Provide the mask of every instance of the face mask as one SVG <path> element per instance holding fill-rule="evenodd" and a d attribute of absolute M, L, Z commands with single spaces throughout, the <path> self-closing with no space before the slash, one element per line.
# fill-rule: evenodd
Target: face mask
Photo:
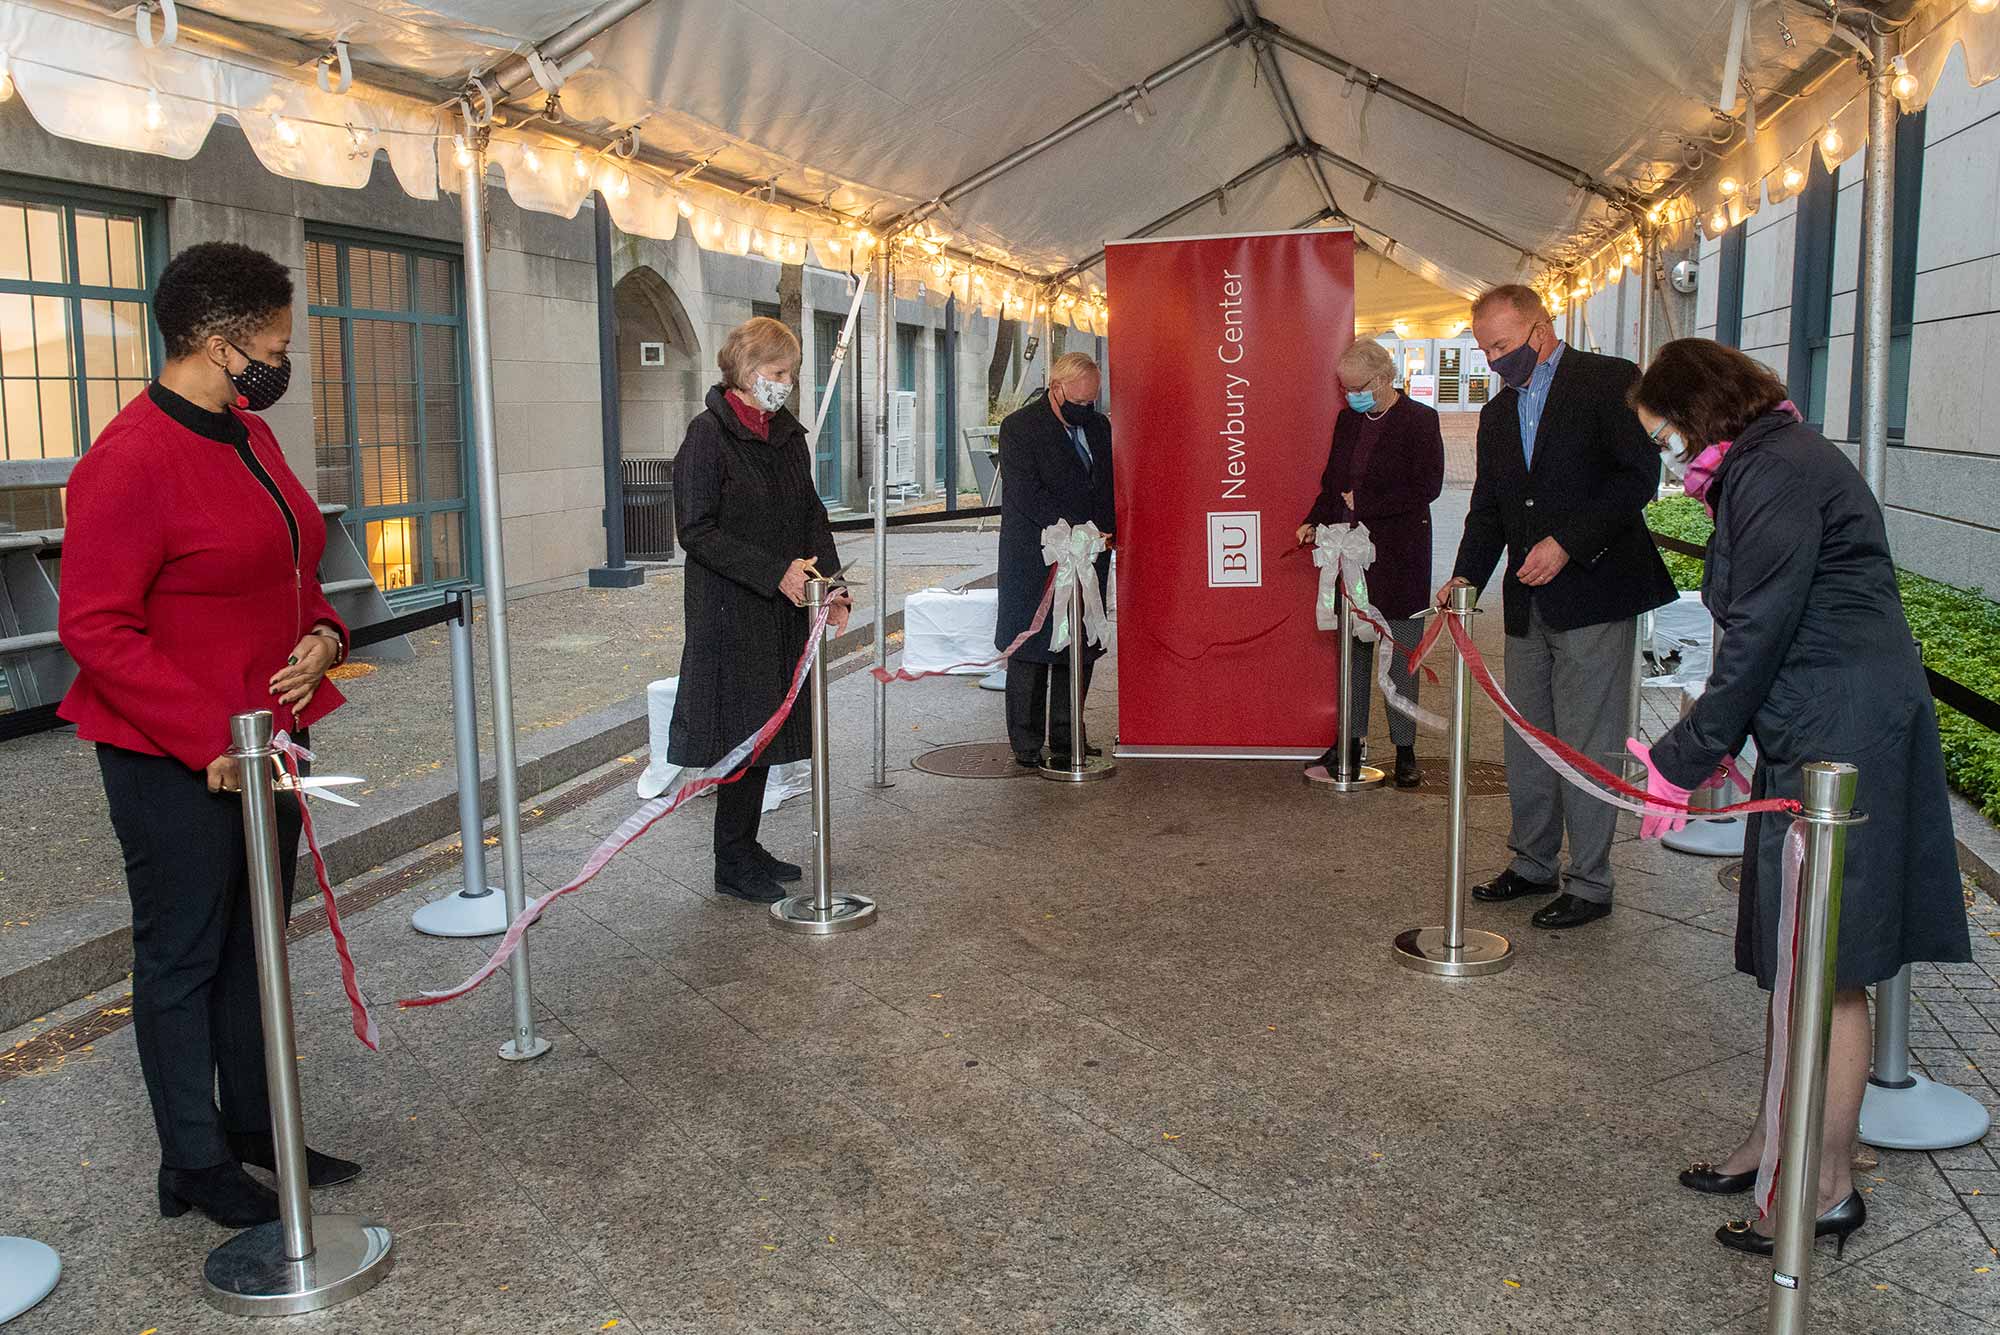
<path fill-rule="evenodd" d="M 237 393 L 237 406 L 261 413 L 275 404 L 287 390 L 292 367 L 287 355 L 276 365 L 257 360 L 232 343 L 231 347 L 246 359 L 244 371 L 230 374 L 229 378 Z"/>
<path fill-rule="evenodd" d="M 774 413 L 784 406 L 792 391 L 792 385 L 771 380 L 758 373 L 752 391 L 752 397 L 758 406 L 768 413 Z"/>
<path fill-rule="evenodd" d="M 1376 404 L 1375 396 L 1372 390 L 1364 390 L 1356 392 L 1347 392 L 1346 397 L 1347 404 L 1355 411 L 1366 414 L 1374 411 Z"/>
<path fill-rule="evenodd" d="M 1094 403 L 1085 401 L 1065 401 L 1059 410 L 1065 423 L 1077 427 L 1083 426 L 1094 411 Z"/>
<path fill-rule="evenodd" d="M 1527 385 L 1538 363 L 1538 355 L 1530 340 L 1501 356 L 1489 359 L 1489 369 L 1507 385 L 1518 390 Z"/>

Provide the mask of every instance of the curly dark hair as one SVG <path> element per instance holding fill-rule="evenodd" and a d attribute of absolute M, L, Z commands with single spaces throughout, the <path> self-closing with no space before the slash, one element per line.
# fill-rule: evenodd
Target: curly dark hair
<path fill-rule="evenodd" d="M 1654 354 L 1643 375 L 1628 393 L 1628 403 L 1663 419 L 1681 433 L 1690 451 L 1698 451 L 1723 440 L 1734 440 L 1749 423 L 1788 399 L 1788 389 L 1767 367 L 1738 350 L 1708 339 L 1684 338 L 1666 342 Z"/>
<path fill-rule="evenodd" d="M 233 342 L 244 342 L 293 301 L 293 280 L 285 265 L 257 249 L 230 242 L 210 242 L 190 246 L 174 256 L 161 275 L 152 300 L 153 313 L 170 360 L 195 353 L 207 337 L 218 334 Z"/>

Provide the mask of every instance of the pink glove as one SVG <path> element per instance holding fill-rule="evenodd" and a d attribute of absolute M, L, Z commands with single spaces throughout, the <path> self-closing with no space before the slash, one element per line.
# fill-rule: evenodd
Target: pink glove
<path fill-rule="evenodd" d="M 1687 804 L 1691 791 L 1672 783 L 1664 777 L 1654 764 L 1649 747 L 1634 738 L 1628 738 L 1627 751 L 1643 763 L 1647 771 L 1647 796 L 1674 804 Z M 1658 838 L 1684 828 L 1688 818 L 1679 814 L 1654 813 L 1642 816 L 1640 838 L 1649 839 Z"/>

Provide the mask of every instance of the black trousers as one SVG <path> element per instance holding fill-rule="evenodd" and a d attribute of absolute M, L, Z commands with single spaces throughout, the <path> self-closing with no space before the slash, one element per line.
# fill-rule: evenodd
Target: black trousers
<path fill-rule="evenodd" d="M 123 851 L 133 919 L 134 1034 L 160 1140 L 163 1167 L 182 1169 L 210 1168 L 232 1158 L 224 1133 L 270 1133 L 271 1121 L 240 796 L 207 792 L 205 776 L 172 759 L 99 744 L 97 752 L 113 825 Z M 295 797 L 277 797 L 277 843 L 287 918 L 292 904 L 301 822 Z"/>
<path fill-rule="evenodd" d="M 1071 731 L 1069 692 L 1070 669 L 1067 660 L 1054 664 L 1036 663 L 1017 658 L 1008 662 L 1006 690 L 1007 722 L 1010 745 L 1017 755 L 1034 755 L 1042 750 L 1045 728 L 1051 753 L 1065 756 L 1070 753 Z M 1086 702 L 1094 667 L 1093 661 L 1085 659 L 1081 692 Z"/>
<path fill-rule="evenodd" d="M 770 766 L 754 766 L 744 771 L 741 778 L 716 788 L 717 801 L 714 826 L 714 852 L 718 871 L 745 867 L 754 861 L 765 793 L 770 770 Z"/>

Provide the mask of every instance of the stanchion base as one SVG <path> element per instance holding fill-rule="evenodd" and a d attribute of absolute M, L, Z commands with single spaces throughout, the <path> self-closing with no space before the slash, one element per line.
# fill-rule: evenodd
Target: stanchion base
<path fill-rule="evenodd" d="M 44 1244 L 30 1239 L 15 1237 L 0 1237 L 0 1325 L 34 1307 L 54 1289 L 60 1276 L 61 1266 L 57 1253 Z"/>
<path fill-rule="evenodd" d="M 1318 790 L 1341 793 L 1359 791 L 1380 787 L 1386 780 L 1385 772 L 1372 766 L 1362 765 L 1352 777 L 1342 778 L 1336 776 L 1322 766 L 1316 764 L 1307 767 L 1303 772 L 1305 783 Z"/>
<path fill-rule="evenodd" d="M 1667 835 L 1661 841 L 1665 848 L 1685 854 L 1708 857 L 1743 857 L 1745 852 L 1746 823 L 1736 817 L 1723 820 L 1692 821 L 1683 829 Z"/>
<path fill-rule="evenodd" d="M 1906 1088 L 1889 1088 L 1872 1083 L 1866 1088 L 1860 1115 L 1858 1139 L 1872 1147 L 1905 1150 L 1940 1150 L 1972 1144 L 1986 1136 L 1992 1120 L 1986 1108 L 1968 1094 L 1911 1072 L 1912 1085 Z"/>
<path fill-rule="evenodd" d="M 450 938 L 468 938 L 504 933 L 508 926 L 504 895 L 496 888 L 490 887 L 483 893 L 464 890 L 423 906 L 412 915 L 411 926 L 425 935 Z"/>
<path fill-rule="evenodd" d="M 1465 977 L 1492 974 L 1508 969 L 1513 962 L 1510 942 L 1504 936 L 1483 930 L 1465 929 L 1462 934 L 1464 944 L 1455 950 L 1445 946 L 1446 929 L 1441 927 L 1406 930 L 1395 938 L 1394 947 L 1400 963 L 1413 970 L 1450 977 Z"/>
<path fill-rule="evenodd" d="M 504 1061 L 522 1061 L 531 1060 L 545 1054 L 552 1046 L 551 1042 L 545 1038 L 537 1036 L 527 1048 L 521 1047 L 517 1039 L 510 1039 L 501 1045 L 498 1054 Z"/>
<path fill-rule="evenodd" d="M 1040 776 L 1051 781 L 1078 783 L 1100 780 L 1110 777 L 1116 771 L 1116 762 L 1108 757 L 1085 757 L 1081 768 L 1055 766 L 1044 764 L 1039 771 Z"/>
<path fill-rule="evenodd" d="M 833 895 L 831 908 L 824 913 L 814 907 L 814 895 L 807 893 L 792 896 L 771 905 L 770 911 L 773 925 L 782 930 L 803 934 L 824 935 L 862 929 L 876 922 L 876 904 L 869 898 L 851 895 Z"/>
<path fill-rule="evenodd" d="M 274 1221 L 248 1229 L 212 1250 L 205 1265 L 206 1295 L 211 1305 L 229 1314 L 252 1316 L 292 1315 L 325 1309 L 369 1290 L 392 1270 L 392 1236 L 388 1229 L 360 1215 L 333 1214 L 313 1216 L 314 1254 L 303 1261 L 286 1260 L 282 1222 Z"/>

